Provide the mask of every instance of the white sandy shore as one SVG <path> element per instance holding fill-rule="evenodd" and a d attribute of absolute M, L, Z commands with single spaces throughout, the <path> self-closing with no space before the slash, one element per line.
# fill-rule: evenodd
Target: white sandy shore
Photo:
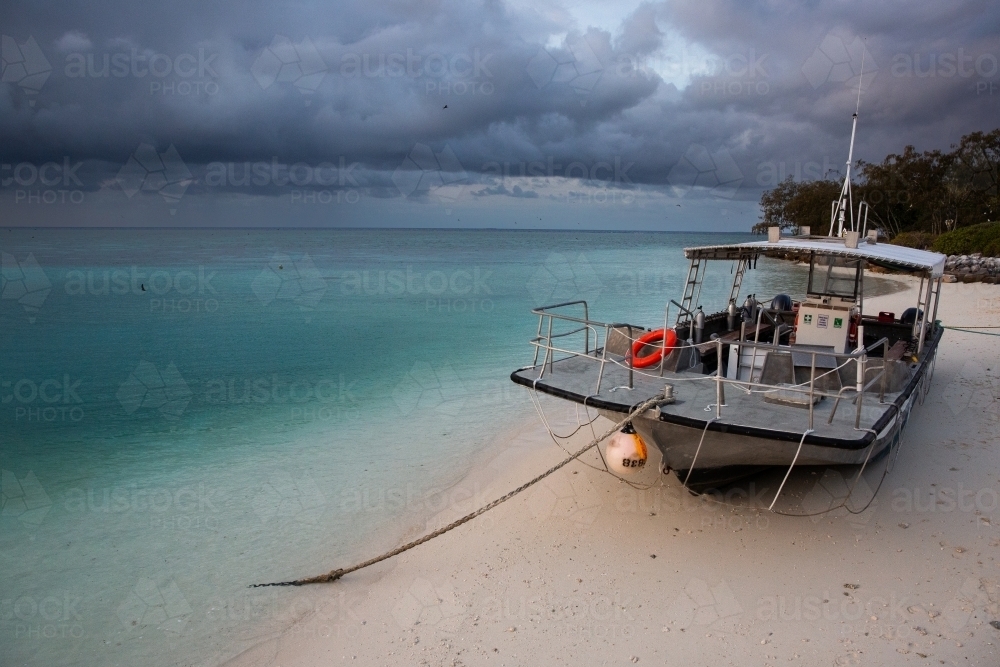
<path fill-rule="evenodd" d="M 909 422 L 901 451 L 870 509 L 856 516 L 840 509 L 813 519 L 770 514 L 764 509 L 777 487 L 772 476 L 744 486 L 757 501 L 736 497 L 737 507 L 702 502 L 682 491 L 673 476 L 642 492 L 578 461 L 484 516 L 402 556 L 329 585 L 271 590 L 269 600 L 298 620 L 282 635 L 263 639 L 228 663 L 235 666 L 392 665 L 901 665 L 998 665 L 1000 632 L 988 623 L 1000 619 L 1000 378 L 1000 337 L 946 331 L 930 392 Z M 448 494 L 450 506 L 427 527 L 436 527 L 522 483 L 564 456 L 536 421 L 505 438 L 507 444 Z M 938 316 L 947 325 L 1000 325 L 1000 286 L 947 284 Z M 822 477 L 803 472 L 788 499 L 810 507 L 835 505 L 845 483 L 839 471 Z M 901 311 L 915 300 L 913 283 L 907 291 L 872 300 L 865 308 Z M 867 473 L 851 506 L 864 506 L 881 477 L 884 461 Z M 545 410 L 561 417 L 555 428 L 567 433 L 575 424 L 564 407 L 549 399 Z M 586 427 L 567 446 L 578 447 L 593 437 Z M 644 472 L 643 481 L 657 482 L 655 457 Z M 343 563 L 317 563 L 312 575 Z M 599 418 L 594 428 L 605 429 L 610 423 Z"/>

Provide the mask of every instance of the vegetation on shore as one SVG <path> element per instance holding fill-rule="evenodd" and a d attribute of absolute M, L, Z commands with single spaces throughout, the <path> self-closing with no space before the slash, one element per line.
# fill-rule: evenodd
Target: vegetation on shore
<path fill-rule="evenodd" d="M 980 252 L 983 256 L 994 257 L 1000 256 L 1000 222 L 991 222 L 961 228 L 939 235 L 933 242 L 931 249 L 947 255 L 969 255 Z"/>
<path fill-rule="evenodd" d="M 870 205 L 868 224 L 894 243 L 919 248 L 931 248 L 947 254 L 969 254 L 1000 255 L 1000 223 L 991 222 L 1000 218 L 1000 132 L 999 128 L 988 133 L 974 132 L 965 136 L 946 153 L 939 150 L 919 152 L 912 146 L 906 146 L 901 154 L 891 154 L 880 163 L 858 162 L 857 180 L 852 183 L 855 216 L 860 201 Z M 752 228 L 755 233 L 765 233 L 768 227 L 775 226 L 791 231 L 808 225 L 813 234 L 827 234 L 830 226 L 831 205 L 839 196 L 843 180 L 835 173 L 828 173 L 820 180 L 796 181 L 791 177 L 761 195 L 761 221 Z"/>

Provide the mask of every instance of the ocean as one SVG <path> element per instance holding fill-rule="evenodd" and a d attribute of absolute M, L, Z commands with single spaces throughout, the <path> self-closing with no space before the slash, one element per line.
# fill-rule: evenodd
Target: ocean
<path fill-rule="evenodd" d="M 586 298 L 592 318 L 661 327 L 667 300 L 679 299 L 686 270 L 683 247 L 751 239 L 745 234 L 404 230 L 5 229 L 0 231 L 0 501 L 0 665 L 216 665 L 238 650 L 283 630 L 303 614 L 351 615 L 351 605 L 331 590 L 247 589 L 249 584 L 317 574 L 378 552 L 422 531 L 429 517 L 449 505 L 449 491 L 489 444 L 534 413 L 526 391 L 509 382 L 510 371 L 530 363 L 537 319 L 529 310 L 543 304 Z M 743 293 L 802 292 L 807 274 L 800 266 L 763 259 L 744 281 Z M 719 262 L 707 276 L 704 293 L 706 312 L 724 307 L 732 268 Z"/>

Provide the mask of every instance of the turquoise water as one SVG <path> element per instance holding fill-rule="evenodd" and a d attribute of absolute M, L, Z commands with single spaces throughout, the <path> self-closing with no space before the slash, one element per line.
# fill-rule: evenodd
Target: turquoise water
<path fill-rule="evenodd" d="M 448 503 L 446 488 L 466 473 L 476 452 L 532 411 L 527 395 L 508 380 L 509 372 L 532 361 L 528 340 L 536 332 L 532 306 L 584 297 L 595 319 L 653 325 L 662 322 L 665 301 L 679 296 L 686 269 L 683 246 L 744 240 L 739 234 L 565 233 L 496 231 L 0 230 L 4 282 L 0 297 L 0 664 L 208 665 L 286 626 L 316 603 L 315 593 L 300 594 L 294 607 L 282 589 L 247 590 L 246 584 L 315 574 L 392 543 Z M 805 283 L 801 267 L 763 260 L 744 282 L 744 292 L 798 292 Z M 720 262 L 704 285 L 705 309 L 721 308 L 728 294 L 729 267 Z"/>

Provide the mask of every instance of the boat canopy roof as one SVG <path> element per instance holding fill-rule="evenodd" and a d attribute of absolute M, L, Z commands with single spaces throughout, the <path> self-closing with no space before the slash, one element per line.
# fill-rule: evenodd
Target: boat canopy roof
<path fill-rule="evenodd" d="M 810 236 L 780 237 L 777 241 L 762 240 L 744 243 L 685 248 L 685 255 L 688 259 L 731 260 L 753 257 L 761 254 L 770 255 L 790 253 L 827 255 L 863 259 L 869 263 L 886 268 L 913 272 L 928 273 L 933 279 L 943 274 L 946 258 L 943 254 L 880 242 L 870 243 L 864 238 L 860 238 L 857 249 L 846 246 L 844 239 L 833 237 Z"/>

